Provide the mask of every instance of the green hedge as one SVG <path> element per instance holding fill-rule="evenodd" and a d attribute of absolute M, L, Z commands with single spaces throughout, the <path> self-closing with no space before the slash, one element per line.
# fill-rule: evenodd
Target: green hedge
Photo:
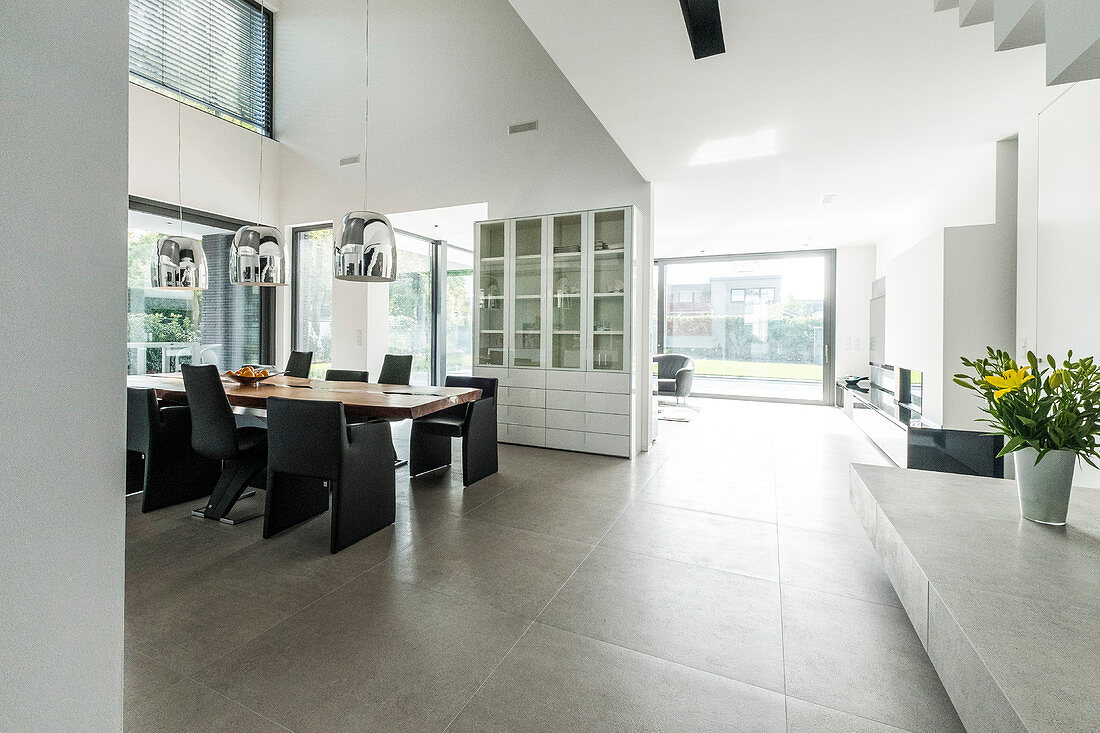
<path fill-rule="evenodd" d="M 751 325 L 740 315 L 682 314 L 670 313 L 666 321 L 666 347 L 697 358 L 720 359 L 743 361 L 752 360 L 753 344 L 765 344 L 769 361 L 792 363 L 812 363 L 816 361 L 815 346 L 815 331 L 822 326 L 820 320 L 812 317 L 790 316 L 769 318 L 767 322 L 767 342 L 755 337 Z M 667 342 L 678 337 L 703 337 L 711 339 L 711 347 L 682 347 Z"/>

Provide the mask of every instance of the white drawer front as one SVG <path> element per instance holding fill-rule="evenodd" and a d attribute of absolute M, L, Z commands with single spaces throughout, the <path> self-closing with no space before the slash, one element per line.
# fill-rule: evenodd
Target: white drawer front
<path fill-rule="evenodd" d="M 584 413 L 584 430 L 591 433 L 602 433 L 618 435 L 630 435 L 630 417 L 626 415 L 619 415 L 600 413 Z"/>
<path fill-rule="evenodd" d="M 546 387 L 546 371 L 539 369 L 509 369 L 504 385 L 511 387 L 522 387 L 542 389 Z"/>
<path fill-rule="evenodd" d="M 585 433 L 576 431 L 552 429 L 548 428 L 545 432 L 546 436 L 545 443 L 546 447 L 561 450 L 582 451 L 586 451 Z"/>
<path fill-rule="evenodd" d="M 479 377 L 496 378 L 503 383 L 506 381 L 508 370 L 503 367 L 474 366 L 472 371 L 473 375 Z"/>
<path fill-rule="evenodd" d="M 547 389 L 560 390 L 583 391 L 586 389 L 586 377 L 587 373 L 583 371 L 546 371 L 546 385 Z"/>
<path fill-rule="evenodd" d="M 622 373 L 614 373 L 586 372 L 585 388 L 590 391 L 612 393 L 628 394 L 630 391 L 630 374 Z"/>
<path fill-rule="evenodd" d="M 498 441 L 541 447 L 545 445 L 546 436 L 546 432 L 544 428 L 518 425 L 505 425 L 498 433 Z"/>
<path fill-rule="evenodd" d="M 501 387 L 499 393 L 499 404 L 504 405 L 509 405 L 540 408 L 545 407 L 545 391 L 540 389 L 517 387 Z"/>
<path fill-rule="evenodd" d="M 596 433 L 585 433 L 585 450 L 589 452 L 624 457 L 630 457 L 630 440 L 628 436 L 611 435 Z"/>
<path fill-rule="evenodd" d="M 542 408 L 536 408 L 510 405 L 498 407 L 498 422 L 506 424 L 539 427 L 545 427 L 546 410 Z"/>
<path fill-rule="evenodd" d="M 599 393 L 594 392 L 586 394 L 586 400 L 584 409 L 589 412 L 609 413 L 623 415 L 629 414 L 630 410 L 630 396 L 627 394 L 619 394 Z"/>
<path fill-rule="evenodd" d="M 588 393 L 581 391 L 546 390 L 546 405 L 548 409 L 583 411 L 586 409 Z"/>
<path fill-rule="evenodd" d="M 546 410 L 546 427 L 562 430 L 569 430 L 584 431 L 586 428 L 586 413 L 582 412 L 559 410 Z"/>

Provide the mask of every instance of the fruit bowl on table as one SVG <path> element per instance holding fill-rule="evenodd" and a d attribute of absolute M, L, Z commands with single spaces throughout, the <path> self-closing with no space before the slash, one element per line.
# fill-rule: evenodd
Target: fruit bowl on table
<path fill-rule="evenodd" d="M 264 380 L 276 375 L 276 373 L 272 373 L 265 370 L 250 372 L 242 370 L 235 371 L 227 371 L 222 374 L 227 377 L 243 385 L 252 385 L 260 383 Z"/>

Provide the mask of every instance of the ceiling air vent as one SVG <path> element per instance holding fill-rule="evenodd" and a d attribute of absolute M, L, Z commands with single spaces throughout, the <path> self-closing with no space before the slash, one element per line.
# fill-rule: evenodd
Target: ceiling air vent
<path fill-rule="evenodd" d="M 360 163 L 360 157 L 359 153 L 354 155 L 347 156 L 339 159 L 339 165 L 342 166 L 354 165 Z"/>
<path fill-rule="evenodd" d="M 508 130 L 509 134 L 514 134 L 532 131 L 536 131 L 538 128 L 538 120 L 535 121 L 527 122 L 509 126 Z"/>

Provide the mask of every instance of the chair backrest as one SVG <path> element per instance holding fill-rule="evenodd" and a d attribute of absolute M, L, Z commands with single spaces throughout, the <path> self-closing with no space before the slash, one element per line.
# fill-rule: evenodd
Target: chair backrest
<path fill-rule="evenodd" d="M 460 387 L 481 389 L 482 393 L 481 399 L 496 399 L 499 379 L 495 378 L 456 376 L 447 376 L 445 382 L 445 386 L 450 387 Z"/>
<path fill-rule="evenodd" d="M 287 376 L 304 378 L 308 378 L 311 370 L 313 352 L 305 352 L 293 351 L 290 356 L 284 371 Z"/>
<path fill-rule="evenodd" d="M 221 382 L 218 368 L 213 365 L 182 365 L 183 380 L 192 418 L 192 446 L 196 452 L 209 458 L 222 459 L 235 457 L 238 452 L 237 432 L 234 416 Z"/>
<path fill-rule="evenodd" d="M 148 449 L 155 424 L 159 422 L 159 406 L 154 389 L 127 388 L 127 450 L 145 453 Z"/>
<path fill-rule="evenodd" d="M 385 384 L 408 385 L 410 381 L 413 355 L 406 355 L 386 354 L 378 377 L 378 383 Z"/>
<path fill-rule="evenodd" d="M 314 401 L 271 397 L 267 399 L 268 468 L 272 471 L 303 476 L 335 479 L 339 477 L 343 453 L 348 441 L 344 406 L 338 402 Z"/>
<path fill-rule="evenodd" d="M 693 361 L 690 357 L 680 354 L 659 354 L 652 357 L 658 366 L 658 377 L 665 379 L 674 379 L 679 370 L 689 366 L 693 366 Z"/>
<path fill-rule="evenodd" d="M 330 369 L 326 371 L 325 381 L 352 381 L 369 382 L 369 371 L 337 369 Z"/>

